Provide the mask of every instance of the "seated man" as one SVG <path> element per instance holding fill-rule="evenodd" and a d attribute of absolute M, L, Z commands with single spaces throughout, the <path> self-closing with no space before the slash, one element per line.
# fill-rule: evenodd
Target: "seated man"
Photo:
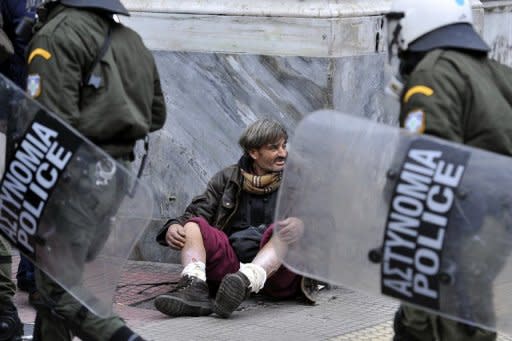
<path fill-rule="evenodd" d="M 300 276 L 293 273 L 281 265 L 276 253 L 275 239 L 282 243 L 293 243 L 299 239 L 303 230 L 303 223 L 294 217 L 277 222 L 280 226 L 279 238 L 272 236 L 274 215 L 278 190 L 287 156 L 287 132 L 280 123 L 269 119 L 261 119 L 250 125 L 238 140 L 244 152 L 239 162 L 220 171 L 210 180 L 204 193 L 194 198 L 182 216 L 169 220 L 159 233 L 156 239 L 159 243 L 181 251 L 181 261 L 184 267 L 180 281 L 171 293 L 157 297 L 154 305 L 160 312 L 172 316 L 205 316 L 213 312 L 222 317 L 228 317 L 252 292 L 256 293 L 262 289 L 265 294 L 278 298 L 288 298 L 299 294 L 304 286 Z M 216 292 L 216 296 L 212 305 L 208 294 Z M 307 299 L 312 298 L 306 293 Z"/>

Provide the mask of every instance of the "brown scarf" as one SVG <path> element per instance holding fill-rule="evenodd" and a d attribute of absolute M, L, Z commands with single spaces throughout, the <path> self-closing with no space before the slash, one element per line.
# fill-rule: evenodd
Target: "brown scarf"
<path fill-rule="evenodd" d="M 250 193 L 261 195 L 271 193 L 278 189 L 280 185 L 282 177 L 282 172 L 272 173 L 261 176 L 254 175 L 247 172 L 242 169 L 241 168 L 241 172 L 243 176 L 243 190 L 244 190 Z"/>

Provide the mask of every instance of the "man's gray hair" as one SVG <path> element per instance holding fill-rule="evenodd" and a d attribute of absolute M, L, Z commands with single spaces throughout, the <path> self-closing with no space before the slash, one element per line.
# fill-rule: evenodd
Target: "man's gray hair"
<path fill-rule="evenodd" d="M 263 118 L 256 121 L 247 127 L 240 137 L 239 144 L 246 154 L 252 149 L 257 149 L 266 144 L 278 142 L 281 138 L 288 139 L 288 135 L 286 130 L 282 124 L 276 120 L 267 118 Z"/>

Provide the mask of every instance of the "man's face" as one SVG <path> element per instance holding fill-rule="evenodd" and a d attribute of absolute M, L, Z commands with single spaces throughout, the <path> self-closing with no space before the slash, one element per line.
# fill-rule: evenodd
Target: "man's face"
<path fill-rule="evenodd" d="M 278 172 L 283 170 L 284 168 L 288 152 L 287 153 L 286 147 L 287 141 L 283 138 L 274 143 L 265 144 L 261 147 L 257 149 L 252 149 L 249 153 L 254 162 L 253 164 L 253 168 L 256 175 L 264 175 L 273 172 Z"/>

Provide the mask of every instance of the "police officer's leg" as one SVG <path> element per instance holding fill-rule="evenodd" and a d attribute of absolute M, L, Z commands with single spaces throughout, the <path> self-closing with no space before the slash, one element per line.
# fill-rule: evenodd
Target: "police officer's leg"
<path fill-rule="evenodd" d="M 54 286 L 56 286 L 47 276 L 38 269 L 37 268 L 35 273 L 36 281 L 36 285 L 41 295 L 41 302 L 35 306 L 37 312 L 34 329 L 34 340 L 37 341 L 50 340 L 69 341 L 73 338 L 68 328 L 66 327 L 64 317 L 57 315 L 54 302 L 52 302 L 52 296 L 56 297 L 61 295 L 62 293 L 60 288 L 54 291 Z"/>
<path fill-rule="evenodd" d="M 477 227 L 474 232 L 458 237 L 457 243 L 459 255 L 454 259 L 460 259 L 458 278 L 459 282 L 464 284 L 457 287 L 456 294 L 460 296 L 456 300 L 464 303 L 464 309 L 460 310 L 468 315 L 467 319 L 472 319 L 485 324 L 492 325 L 496 323 L 493 293 L 493 279 L 501 272 L 510 252 L 510 235 L 506 228 L 507 224 L 504 216 L 499 218 L 489 215 L 480 221 L 476 218 L 470 217 L 473 224 Z M 496 333 L 485 330 L 448 319 L 438 318 L 440 340 L 469 341 L 492 341 L 497 339 Z M 486 275 L 474 276 L 479 272 Z M 474 237 L 477 232 L 480 238 Z"/>
<path fill-rule="evenodd" d="M 404 305 L 403 304 L 395 314 L 393 329 L 395 334 L 393 340 L 396 341 L 432 341 L 436 340 L 435 336 L 435 332 L 433 324 L 433 320 L 435 317 L 421 310 Z"/>
<path fill-rule="evenodd" d="M 44 301 L 44 305 L 37 305 L 36 333 L 39 338 L 37 338 L 35 334 L 36 340 L 71 340 L 73 335 L 78 337 L 83 340 L 110 340 L 117 331 L 125 327 L 125 323 L 117 316 L 112 316 L 105 318 L 100 318 L 90 312 L 78 302 L 78 301 L 42 272 L 37 271 L 36 276 L 37 286 Z"/>
<path fill-rule="evenodd" d="M 11 278 L 11 268 L 12 264 L 11 255 L 11 251 L 8 243 L 0 236 L 0 341 L 13 340 L 22 335 L 23 335 L 23 326 L 18 316 L 17 310 L 13 304 L 12 299 L 15 293 L 15 285 Z"/>
<path fill-rule="evenodd" d="M 126 326 L 124 322 L 117 316 L 111 316 L 104 318 L 99 317 L 89 311 L 59 285 L 39 270 L 36 273 L 36 284 L 43 304 L 36 305 L 37 315 L 35 333 L 36 340 L 66 341 L 71 339 L 73 335 L 83 340 L 142 340 Z M 86 227 L 75 225 L 70 225 L 75 227 L 74 232 L 75 239 L 65 239 L 70 241 L 70 248 L 74 250 L 72 256 L 68 256 L 62 267 L 64 281 L 69 283 L 70 273 L 79 280 L 88 250 L 86 241 L 91 240 Z"/>
<path fill-rule="evenodd" d="M 11 251 L 10 247 L 8 243 L 4 238 L 0 236 L 0 302 L 11 302 L 13 297 L 15 293 L 15 285 L 12 280 L 11 277 L 12 272 L 11 267 L 12 266 Z"/>
<path fill-rule="evenodd" d="M 475 327 L 463 324 L 449 319 L 439 318 L 438 321 L 439 326 L 438 328 L 440 336 L 440 340 L 461 341 L 495 341 L 497 338 L 497 334 L 493 332 L 488 331 Z"/>
<path fill-rule="evenodd" d="M 463 254 L 471 254 L 472 251 L 477 257 L 461 265 L 462 270 L 459 278 L 464 285 L 458 288 L 458 302 L 464 302 L 466 311 L 470 313 L 467 318 L 491 325 L 495 324 L 495 314 L 493 300 L 493 290 L 490 278 L 494 278 L 501 268 L 501 264 L 497 264 L 496 258 L 490 257 L 488 250 L 482 250 L 478 247 L 478 243 L 475 245 L 461 238 L 461 244 L 468 244 L 470 248 Z M 488 331 L 472 326 L 455 321 L 438 317 L 438 329 L 441 340 L 468 341 L 493 341 L 497 339 L 496 333 Z M 471 273 L 469 266 L 479 267 L 487 269 L 485 276 L 480 276 L 481 280 L 474 278 L 464 279 L 464 273 Z M 500 255 L 502 250 L 496 244 L 496 253 Z"/>
<path fill-rule="evenodd" d="M 480 322 L 487 323 L 491 325 L 495 323 L 495 316 L 492 291 L 493 292 L 492 284 L 488 278 L 494 278 L 494 273 L 498 269 L 493 269 L 492 262 L 497 261 L 494 259 L 487 259 L 484 253 L 478 253 L 479 249 L 475 247 L 471 249 L 479 255 L 486 264 L 489 271 L 489 277 L 485 276 L 481 276 L 483 280 L 481 281 L 475 279 L 471 280 L 467 280 L 463 279 L 464 270 L 459 277 L 464 284 L 459 290 L 458 295 L 458 302 L 464 302 L 466 311 L 471 313 L 467 318 L 472 318 Z M 440 340 L 469 341 L 494 341 L 497 337 L 496 333 L 485 330 L 448 319 L 438 317 L 437 321 Z M 473 266 L 477 266 L 477 261 L 473 261 Z M 496 252 L 501 251 L 497 248 Z"/>
<path fill-rule="evenodd" d="M 54 219 L 58 219 L 57 232 L 61 240 L 67 241 L 66 245 L 60 245 L 58 249 L 53 251 L 60 256 L 55 258 L 59 261 L 61 271 L 57 274 L 64 283 L 79 284 L 86 262 L 93 260 L 102 247 L 109 234 L 109 225 L 111 216 L 118 209 L 113 206 L 118 204 L 123 191 L 118 189 L 115 182 L 101 190 L 94 190 L 88 177 L 72 176 L 72 183 L 62 192 L 54 194 L 53 204 L 59 207 L 52 207 Z M 38 314 L 36 330 L 38 335 L 45 340 L 69 340 L 72 334 L 83 340 L 110 340 L 114 341 L 123 340 L 138 341 L 142 339 L 127 327 L 119 317 L 113 315 L 105 318 L 101 318 L 90 312 L 73 297 L 60 286 L 39 270 L 36 274 L 36 285 L 45 304 L 37 307 Z M 76 192 L 81 194 L 80 200 L 76 200 Z M 95 165 L 85 165 L 91 167 Z"/>

